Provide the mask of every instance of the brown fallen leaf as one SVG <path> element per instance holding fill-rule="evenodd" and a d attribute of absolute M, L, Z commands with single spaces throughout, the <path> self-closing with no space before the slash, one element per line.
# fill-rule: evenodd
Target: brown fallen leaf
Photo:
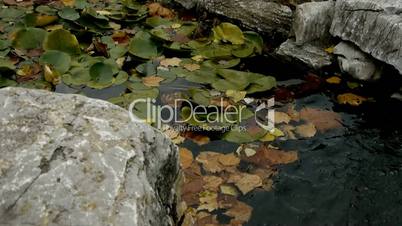
<path fill-rule="evenodd" d="M 200 146 L 207 144 L 210 142 L 210 138 L 208 136 L 202 135 L 191 131 L 187 131 L 182 135 L 186 138 L 192 141 Z"/>
<path fill-rule="evenodd" d="M 275 149 L 265 145 L 261 145 L 256 154 L 253 156 L 247 158 L 243 158 L 245 161 L 250 162 L 260 167 L 265 168 L 275 165 L 292 163 L 298 159 L 298 155 L 296 151 L 284 151 Z"/>
<path fill-rule="evenodd" d="M 4 4 L 7 5 L 13 6 L 16 5 L 24 7 L 33 5 L 34 1 L 32 0 L 3 0 Z"/>
<path fill-rule="evenodd" d="M 334 77 L 331 77 L 327 79 L 326 80 L 327 83 L 332 84 L 340 84 L 342 80 L 342 79 L 336 76 L 332 76 Z"/>
<path fill-rule="evenodd" d="M 164 7 L 159 3 L 152 3 L 148 5 L 149 15 L 152 16 L 159 16 L 168 19 L 173 19 L 175 15 L 174 14 L 170 9 Z"/>
<path fill-rule="evenodd" d="M 182 168 L 182 169 L 186 169 L 190 167 L 193 161 L 193 155 L 191 151 L 186 148 L 180 148 L 179 150 L 180 164 Z"/>
<path fill-rule="evenodd" d="M 200 206 L 196 209 L 199 210 L 206 210 L 209 212 L 211 212 L 217 209 L 218 209 L 218 202 L 217 197 L 218 199 L 218 195 L 216 192 L 210 191 L 204 191 L 200 193 L 199 194 Z"/>
<path fill-rule="evenodd" d="M 295 130 L 298 135 L 303 138 L 310 138 L 315 136 L 317 131 L 314 124 L 312 123 L 309 123 L 295 127 Z"/>
<path fill-rule="evenodd" d="M 222 194 L 234 196 L 238 196 L 239 194 L 237 190 L 234 186 L 230 185 L 221 185 L 220 187 L 220 191 Z"/>
<path fill-rule="evenodd" d="M 218 191 L 219 190 L 219 186 L 223 183 L 223 179 L 219 177 L 215 176 L 204 176 L 203 179 L 205 183 L 203 187 L 206 190 L 214 191 Z"/>
<path fill-rule="evenodd" d="M 218 160 L 222 165 L 227 166 L 236 166 L 240 163 L 240 159 L 236 156 L 235 155 L 234 153 L 229 153 L 231 154 L 221 155 L 218 158 Z"/>
<path fill-rule="evenodd" d="M 261 178 L 257 175 L 256 175 L 244 173 L 240 175 L 240 178 L 236 178 L 235 186 L 241 191 L 244 196 L 246 194 L 258 187 L 260 187 L 262 186 L 262 182 Z"/>
<path fill-rule="evenodd" d="M 221 164 L 220 163 L 218 159 L 222 154 L 214 152 L 202 152 L 196 157 L 196 161 L 202 164 L 203 167 L 205 171 L 212 173 L 216 173 L 221 172 L 224 168 L 225 167 Z"/>
<path fill-rule="evenodd" d="M 149 77 L 144 77 L 142 80 L 142 81 L 145 86 L 152 87 L 157 87 L 161 84 L 159 83 L 165 79 L 157 76 L 147 76 Z"/>
<path fill-rule="evenodd" d="M 236 220 L 244 223 L 245 222 L 249 221 L 250 218 L 252 213 L 253 208 L 243 202 L 237 201 L 233 207 L 224 213 L 226 215 L 232 217 Z"/>
<path fill-rule="evenodd" d="M 331 129 L 340 128 L 342 127 L 341 121 L 342 122 L 341 116 L 337 113 L 330 111 L 323 110 L 314 108 L 303 108 L 300 112 L 300 118 L 308 122 L 310 122 L 314 124 L 318 131 L 322 132 L 322 133 L 327 131 Z"/>

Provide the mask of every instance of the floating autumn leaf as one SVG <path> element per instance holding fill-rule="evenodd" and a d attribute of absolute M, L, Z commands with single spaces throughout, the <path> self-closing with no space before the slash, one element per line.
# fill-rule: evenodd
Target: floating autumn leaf
<path fill-rule="evenodd" d="M 234 186 L 230 185 L 221 185 L 220 187 L 220 191 L 222 194 L 234 196 L 238 196 L 239 194 L 237 190 Z"/>
<path fill-rule="evenodd" d="M 200 69 L 200 65 L 196 64 L 184 64 L 183 67 L 187 70 L 191 72 L 195 71 Z"/>
<path fill-rule="evenodd" d="M 175 15 L 174 14 L 170 9 L 164 7 L 159 3 L 152 3 L 148 5 L 149 15 L 154 16 L 159 16 L 167 19 L 171 19 L 174 18 Z"/>
<path fill-rule="evenodd" d="M 275 111 L 275 124 L 279 124 L 284 123 L 288 124 L 291 120 L 291 118 L 288 114 L 283 112 Z"/>
<path fill-rule="evenodd" d="M 60 73 L 54 69 L 53 69 L 48 65 L 44 65 L 44 77 L 46 81 L 52 83 L 54 85 L 58 85 L 60 83 L 61 79 Z"/>
<path fill-rule="evenodd" d="M 353 106 L 357 106 L 361 105 L 364 102 L 368 100 L 367 98 L 351 93 L 347 93 L 339 95 L 338 94 L 337 100 L 339 104 L 345 104 Z"/>
<path fill-rule="evenodd" d="M 295 131 L 295 127 L 290 125 L 285 125 L 281 127 L 281 129 L 284 133 L 287 138 L 287 139 L 291 140 L 295 140 L 296 138 L 294 131 Z"/>
<path fill-rule="evenodd" d="M 342 127 L 342 123 L 341 125 L 342 120 L 340 115 L 334 112 L 313 108 L 303 108 L 300 112 L 300 118 L 308 122 L 310 122 L 314 124 L 318 131 L 322 132 L 322 133 L 327 131 L 331 129 L 340 128 Z"/>
<path fill-rule="evenodd" d="M 176 57 L 172 58 L 169 58 L 163 59 L 160 63 L 161 66 L 165 67 L 169 67 L 169 66 L 173 67 L 177 67 L 181 65 L 180 64 L 182 60 Z"/>
<path fill-rule="evenodd" d="M 181 134 L 173 128 L 167 125 L 163 125 L 161 129 L 162 132 L 171 139 L 174 144 L 179 144 L 183 142 L 184 142 L 185 138 L 179 135 Z"/>
<path fill-rule="evenodd" d="M 220 41 L 231 42 L 232 44 L 239 45 L 244 44 L 245 40 L 243 33 L 240 29 L 240 28 L 233 24 L 229 23 L 221 23 L 220 25 L 214 28 L 213 29 L 214 37 L 215 41 Z"/>
<path fill-rule="evenodd" d="M 219 190 L 219 186 L 223 183 L 223 179 L 219 177 L 215 176 L 204 176 L 203 179 L 205 183 L 203 187 L 206 190 L 214 191 L 218 191 Z"/>
<path fill-rule="evenodd" d="M 262 182 L 261 178 L 257 175 L 243 173 L 239 175 L 237 176 L 239 177 L 232 177 L 231 180 L 228 180 L 229 184 L 230 183 L 234 182 L 235 185 L 242 193 L 244 195 L 248 193 L 258 187 L 262 186 Z"/>
<path fill-rule="evenodd" d="M 294 162 L 298 159 L 298 155 L 296 151 L 284 151 L 275 149 L 269 146 L 263 145 L 261 145 L 256 154 L 250 157 L 242 157 L 243 161 L 250 162 L 260 167 L 265 168 L 276 165 L 284 164 L 288 164 Z"/>
<path fill-rule="evenodd" d="M 247 92 L 245 91 L 228 90 L 225 93 L 226 96 L 229 97 L 236 103 L 242 100 L 246 97 Z"/>
<path fill-rule="evenodd" d="M 326 80 L 327 83 L 332 84 L 340 84 L 342 80 L 342 79 L 336 76 L 332 76 L 334 77 L 331 77 L 327 79 Z"/>
<path fill-rule="evenodd" d="M 206 210 L 209 212 L 211 212 L 217 209 L 218 209 L 218 203 L 217 199 L 218 195 L 216 192 L 208 191 L 204 191 L 199 194 L 200 200 L 200 206 L 196 209 L 199 210 Z"/>
<path fill-rule="evenodd" d="M 182 169 L 186 169 L 190 167 L 193 161 L 193 155 L 191 151 L 186 148 L 180 148 L 179 151 L 180 160 L 180 164 L 182 168 Z"/>
<path fill-rule="evenodd" d="M 237 156 L 236 157 L 234 153 L 230 153 L 230 154 L 221 155 L 218 157 L 218 161 L 224 166 L 236 166 L 240 163 L 240 159 Z"/>
<path fill-rule="evenodd" d="M 224 213 L 226 215 L 234 218 L 234 219 L 239 221 L 243 223 L 248 222 L 251 216 L 253 208 L 248 205 L 242 202 L 238 201 L 237 201 L 233 207 Z"/>
<path fill-rule="evenodd" d="M 142 81 L 145 86 L 152 87 L 157 87 L 161 84 L 159 83 L 164 80 L 164 78 L 156 76 L 147 76 L 149 77 L 144 77 L 142 80 Z"/>
<path fill-rule="evenodd" d="M 214 173 L 221 172 L 224 168 L 224 166 L 219 162 L 219 158 L 222 154 L 214 152 L 202 152 L 196 157 L 196 161 L 202 164 L 203 167 L 205 171 L 212 173 Z"/>
<path fill-rule="evenodd" d="M 317 131 L 314 124 L 312 123 L 306 123 L 308 124 L 300 125 L 296 127 L 295 128 L 296 133 L 301 137 L 306 138 L 310 138 L 315 136 Z"/>
<path fill-rule="evenodd" d="M 62 3 L 66 6 L 68 6 L 73 7 L 75 4 L 75 0 L 61 0 Z"/>

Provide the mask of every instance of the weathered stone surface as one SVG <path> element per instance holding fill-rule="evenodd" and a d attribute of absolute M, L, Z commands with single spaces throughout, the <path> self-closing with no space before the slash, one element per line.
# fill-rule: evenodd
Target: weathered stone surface
<path fill-rule="evenodd" d="M 375 80 L 380 78 L 382 72 L 381 67 L 378 67 L 374 61 L 371 56 L 363 52 L 357 47 L 353 43 L 341 42 L 334 49 L 334 54 L 338 55 L 338 62 L 341 70 L 349 74 L 353 77 L 357 79 L 366 81 Z"/>
<path fill-rule="evenodd" d="M 295 16 L 293 24 L 293 29 L 295 34 L 296 44 L 302 44 L 319 39 L 324 39 L 329 37 L 329 30 L 331 26 L 334 12 L 334 7 L 335 3 L 331 0 L 330 1 L 318 2 L 310 2 L 301 4 L 296 7 Z"/>
<path fill-rule="evenodd" d="M 328 66 L 332 64 L 332 59 L 331 55 L 324 51 L 324 47 L 319 46 L 309 43 L 300 46 L 295 44 L 295 40 L 290 39 L 285 42 L 277 49 L 276 53 L 280 56 L 289 61 L 299 61 L 303 63 L 309 67 L 315 69 L 319 69 L 325 66 Z"/>
<path fill-rule="evenodd" d="M 290 31 L 293 18 L 293 14 L 290 8 L 287 6 L 265 0 L 199 0 L 199 6 L 206 9 L 207 11 L 233 19 L 240 21 L 245 26 L 273 37 L 286 38 Z"/>
<path fill-rule="evenodd" d="M 191 9 L 195 7 L 197 4 L 199 0 L 173 0 L 178 3 L 182 6 L 187 9 Z"/>
<path fill-rule="evenodd" d="M 177 152 L 176 148 L 167 137 L 147 125 L 131 122 L 127 111 L 119 107 L 106 102 L 77 95 L 62 95 L 44 91 L 15 88 L 0 89 L 0 224 L 9 226 L 34 225 L 51 225 L 98 226 L 113 225 L 117 226 L 174 225 L 169 216 L 175 193 L 173 187 L 178 171 Z"/>
<path fill-rule="evenodd" d="M 336 3 L 334 19 L 331 28 L 331 32 L 333 35 L 354 43 L 365 52 L 368 53 L 377 59 L 392 65 L 402 73 L 402 1 L 398 0 L 337 0 Z"/>

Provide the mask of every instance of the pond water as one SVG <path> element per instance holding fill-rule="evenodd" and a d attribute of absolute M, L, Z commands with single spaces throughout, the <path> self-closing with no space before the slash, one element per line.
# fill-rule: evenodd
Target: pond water
<path fill-rule="evenodd" d="M 401 127 L 402 103 L 386 99 L 379 102 L 369 103 L 357 108 L 343 107 L 334 102 L 328 92 L 322 91 L 295 100 L 295 109 L 314 108 L 337 112 L 342 118 L 342 127 L 318 134 L 312 138 L 292 140 L 276 140 L 272 144 L 284 150 L 297 150 L 299 159 L 293 163 L 278 166 L 278 174 L 273 178 L 274 182 L 272 191 L 255 190 L 238 198 L 253 208 L 251 218 L 246 225 L 255 226 L 272 225 L 398 225 L 402 223 L 402 159 L 402 131 Z M 196 157 L 204 151 L 211 151 L 226 154 L 235 152 L 238 148 L 239 144 L 213 138 L 209 143 L 200 146 L 190 140 L 186 140 L 181 146 L 190 149 Z M 56 91 L 66 93 L 83 93 L 88 96 L 102 99 L 106 99 L 119 95 L 126 89 L 120 85 L 99 91 L 88 89 L 76 90 L 62 84 L 57 87 Z M 299 84 L 301 80 L 294 75 L 302 72 L 295 70 L 286 71 L 286 66 L 278 69 L 278 65 L 267 72 L 259 66 L 252 69 L 276 76 L 280 84 Z M 178 78 L 175 82 L 160 87 L 161 95 L 176 92 L 182 92 L 191 87 L 200 88 L 199 84 L 190 83 Z M 229 223 L 231 219 L 215 210 L 219 223 Z M 284 80 L 280 81 L 279 71 Z"/>

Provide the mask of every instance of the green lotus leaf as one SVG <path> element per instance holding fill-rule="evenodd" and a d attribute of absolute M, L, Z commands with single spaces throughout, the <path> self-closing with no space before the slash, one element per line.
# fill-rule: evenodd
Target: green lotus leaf
<path fill-rule="evenodd" d="M 56 50 L 61 51 L 67 53 L 71 55 L 76 55 L 81 53 L 80 47 L 77 38 L 72 34 L 68 31 L 63 29 L 58 29 L 49 33 L 44 42 L 44 49 L 47 50 Z"/>
<path fill-rule="evenodd" d="M 218 69 L 224 69 L 234 67 L 238 65 L 241 61 L 240 59 L 236 58 L 237 59 L 223 60 L 217 60 L 219 61 L 213 60 L 208 60 L 204 62 L 203 63 L 204 66 L 210 67 Z"/>
<path fill-rule="evenodd" d="M 44 30 L 39 28 L 25 28 L 16 32 L 13 40 L 12 44 L 15 48 L 28 49 L 33 49 L 40 48 L 47 34 L 48 33 Z"/>
<path fill-rule="evenodd" d="M 80 14 L 74 9 L 69 7 L 66 7 L 64 8 L 60 11 L 58 13 L 59 16 L 64 19 L 74 21 L 80 18 Z"/>
<path fill-rule="evenodd" d="M 276 80 L 275 78 L 270 76 L 266 76 L 266 77 L 261 78 L 254 81 L 253 82 L 247 89 L 247 93 L 252 94 L 252 93 L 263 92 L 271 89 L 276 86 Z"/>
<path fill-rule="evenodd" d="M 49 64 L 53 66 L 60 74 L 63 74 L 69 70 L 71 62 L 71 56 L 66 53 L 60 51 L 54 50 L 48 50 L 50 51 L 46 51 L 40 58 L 40 62 L 44 64 Z"/>
<path fill-rule="evenodd" d="M 226 23 L 222 23 L 213 29 L 214 40 L 219 42 L 220 41 L 229 42 L 233 44 L 238 45 L 244 44 L 245 40 L 243 33 L 240 28 L 233 24 L 224 22 Z"/>
<path fill-rule="evenodd" d="M 148 33 L 143 31 L 139 31 L 141 32 L 136 33 L 135 37 L 131 40 L 129 47 L 129 52 L 135 56 L 146 59 L 150 59 L 158 56 L 159 54 L 157 44 L 151 39 L 151 35 Z"/>

